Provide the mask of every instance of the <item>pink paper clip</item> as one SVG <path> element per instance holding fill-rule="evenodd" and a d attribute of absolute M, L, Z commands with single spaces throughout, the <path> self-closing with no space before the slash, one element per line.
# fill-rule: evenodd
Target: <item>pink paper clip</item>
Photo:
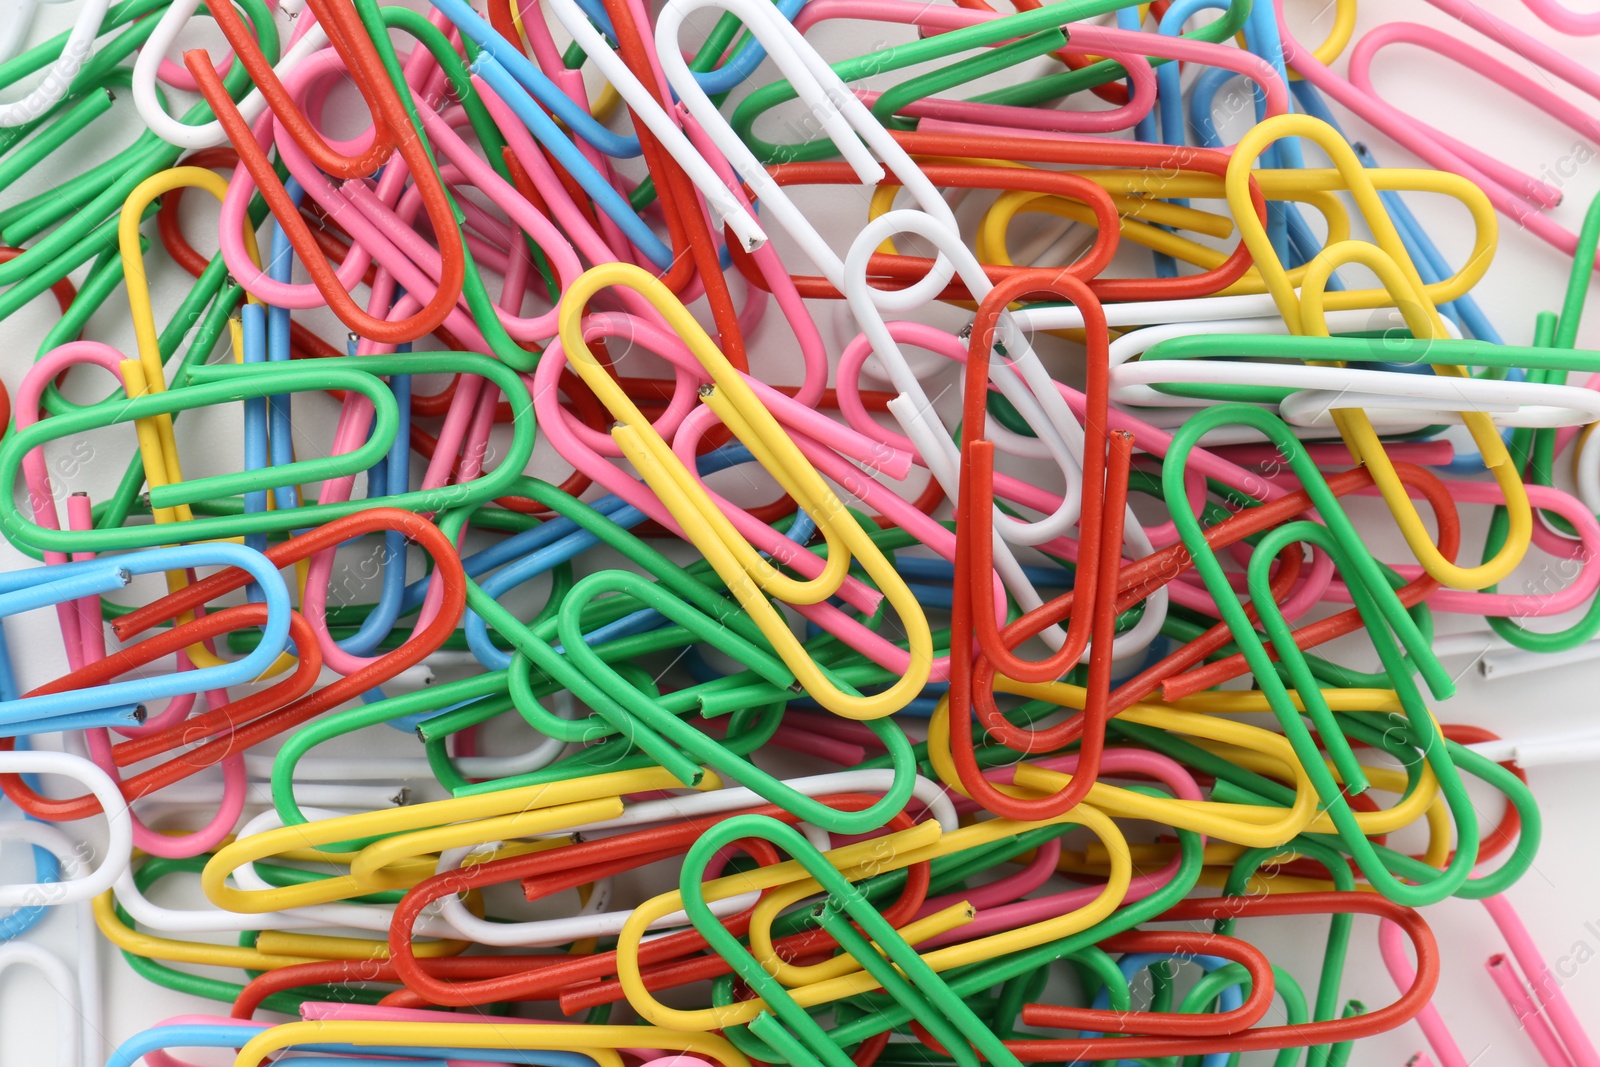
<path fill-rule="evenodd" d="M 1600 135 L 1600 123 L 1541 84 L 1471 45 L 1432 28 L 1409 23 L 1382 25 L 1356 44 L 1352 52 L 1348 79 L 1337 75 L 1292 35 L 1280 6 L 1277 10 L 1279 29 L 1293 71 L 1434 167 L 1457 174 L 1480 186 L 1498 211 L 1570 256 L 1575 252 L 1578 236 L 1543 212 L 1561 203 L 1561 189 L 1484 154 L 1387 103 L 1374 92 L 1368 72 L 1372 56 L 1386 44 L 1401 41 L 1425 47 L 1485 76 L 1591 140 Z M 1600 75 L 1468 0 L 1428 0 L 1435 7 L 1534 64 L 1544 72 L 1600 101 Z"/>
<path fill-rule="evenodd" d="M 1543 1059 L 1553 1067 L 1598 1067 L 1600 1055 L 1559 987 L 1560 983 L 1547 965 L 1513 906 L 1502 894 L 1481 900 L 1527 978 L 1526 984 L 1502 953 L 1489 958 L 1489 974 Z M 1416 1018 L 1440 1067 L 1469 1067 L 1469 1063 L 1436 1007 L 1429 1003 Z M 1383 922 L 1379 934 L 1380 951 L 1394 981 L 1403 989 L 1414 979 L 1413 969 L 1405 953 L 1403 933 L 1393 923 Z M 1425 1056 L 1410 1063 L 1432 1063 Z"/>

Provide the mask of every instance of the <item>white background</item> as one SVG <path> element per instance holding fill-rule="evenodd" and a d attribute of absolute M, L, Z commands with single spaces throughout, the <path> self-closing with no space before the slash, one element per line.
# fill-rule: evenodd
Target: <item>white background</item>
<path fill-rule="evenodd" d="M 1565 980 L 1564 991 L 1582 1018 L 1600 1022 L 1600 899 L 1595 766 L 1577 765 L 1534 768 L 1529 777 L 1545 818 L 1544 842 L 1532 869 L 1510 893 L 1540 946 Z M 1597 158 L 1591 142 L 1440 58 L 1400 45 L 1377 62 L 1376 84 L 1391 102 L 1563 189 L 1567 199 L 1553 217 L 1575 230 L 1600 183 L 1600 166 L 1570 162 Z M 1469 1061 L 1503 1067 L 1540 1062 L 1483 970 L 1486 957 L 1504 948 L 1480 904 L 1451 900 L 1426 911 L 1443 949 L 1445 966 L 1436 1001 Z M 1460 694 L 1436 710 L 1442 720 L 1480 724 L 1509 736 L 1575 729 L 1593 723 L 1600 664 L 1552 667 L 1506 680 L 1485 680 L 1467 656 L 1446 661 L 1460 679 Z M 1558 308 L 1571 261 L 1503 219 L 1499 254 L 1474 295 L 1509 343 L 1529 343 L 1536 311 Z M 28 971 L 0 975 L 0 1067 L 47 1067 L 54 1062 L 53 992 Z M 186 1012 L 228 1010 L 153 987 L 135 976 L 116 952 L 101 944 L 107 1011 L 104 1037 L 110 1046 L 166 1017 Z M 1600 104 L 1446 18 L 1422 0 L 1367 0 L 1360 28 L 1399 18 L 1437 25 L 1498 55 L 1594 113 Z M 1246 925 L 1242 930 L 1311 988 L 1314 984 L 1325 920 Z M 39 684 L 66 669 L 49 613 L 8 620 L 6 630 L 23 687 Z M 0 377 L 14 393 L 53 315 L 42 299 L 6 323 L 0 338 Z M 1396 994 L 1377 956 L 1373 926 L 1362 920 L 1357 926 L 1342 993 L 1377 1007 Z M 1514 0 L 1486 0 L 1481 4 L 1592 67 L 1600 60 L 1600 39 L 1565 39 L 1545 28 Z M 126 439 L 97 437 L 88 468 L 63 479 L 69 488 L 103 493 L 130 453 Z M 1424 1046 L 1420 1030 L 1412 1024 L 1357 1045 L 1353 1064 L 1397 1067 Z M 1453 263 L 1470 244 L 1459 213 L 1424 196 L 1409 202 Z M 813 203 L 825 225 L 846 240 L 865 218 L 865 199 L 836 189 Z M 124 97 L 113 116 L 72 145 L 89 163 L 103 159 L 127 141 L 103 131 L 129 128 L 134 114 Z M 1332 19 L 1331 2 L 1291 0 L 1291 17 L 1306 42 L 1321 41 Z M 90 335 L 132 351 L 120 291 L 94 320 Z M 158 252 L 151 256 L 159 317 L 169 313 L 184 282 Z M 29 936 L 73 958 L 74 939 L 71 915 L 57 913 Z M 1385 165 L 1417 165 L 1410 155 L 1352 118 L 1345 128 L 1368 142 Z M 756 368 L 783 366 L 790 351 L 780 329 L 768 328 L 753 347 Z M 863 48 L 859 23 L 812 35 L 829 54 L 855 54 Z M 48 187 L 73 171 L 53 161 L 49 170 L 0 195 L 0 206 Z M 226 469 L 238 452 L 236 446 L 184 453 L 194 472 Z M 32 40 L 67 27 L 77 4 L 42 9 Z M 403 734 L 380 730 L 361 737 L 365 752 L 374 744 L 411 756 L 419 753 Z M 182 430 L 186 441 L 230 431 L 225 416 L 203 416 Z M 11 848 L 0 865 L 9 881 L 27 877 L 22 850 Z M 1580 331 L 1580 347 L 1600 347 L 1600 319 Z M 184 44 L 217 44 L 208 26 L 191 30 Z M 1481 536 L 1482 516 L 1466 511 L 1469 547 Z M 1481 629 L 1476 619 L 1441 621 L 1441 630 Z M 32 565 L 2 545 L 0 564 Z M 212 209 L 190 204 L 198 233 Z M 327 318 L 311 317 L 328 338 L 341 335 Z M 1492 825 L 1500 809 L 1486 797 L 1481 816 Z M 898 42 L 904 35 L 889 29 L 884 39 Z M 1520 588 L 1521 573 L 1503 588 Z M 781 368 L 773 380 L 793 380 Z M 92 825 L 73 828 L 93 837 Z M 802 271 L 797 256 L 785 260 Z"/>

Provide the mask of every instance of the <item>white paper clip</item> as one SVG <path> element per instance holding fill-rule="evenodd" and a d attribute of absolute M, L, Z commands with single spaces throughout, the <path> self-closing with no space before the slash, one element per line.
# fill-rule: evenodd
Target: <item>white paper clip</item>
<path fill-rule="evenodd" d="M 735 14 L 793 85 L 799 97 L 864 184 L 874 185 L 891 172 L 923 211 L 955 231 L 958 225 L 949 204 L 900 146 L 796 28 L 765 0 L 669 0 L 656 25 L 656 44 L 664 74 L 684 107 L 721 151 L 766 211 L 799 243 L 806 254 L 836 288 L 844 289 L 845 265 L 821 235 L 729 125 L 690 72 L 678 40 L 686 17 L 708 7 Z M 907 310 L 930 302 L 954 274 L 954 265 L 941 254 L 929 274 L 903 290 L 872 290 L 874 302 L 883 310 Z M 575 0 L 554 0 L 558 10 L 569 4 L 576 8 Z"/>
<path fill-rule="evenodd" d="M 199 6 L 199 0 L 177 0 L 162 12 L 156 26 L 135 60 L 131 82 L 133 101 L 141 119 L 151 131 L 170 144 L 192 150 L 227 144 L 228 139 L 219 120 L 196 125 L 188 125 L 174 118 L 164 110 L 157 94 L 156 83 L 160 65 Z M 328 46 L 327 34 L 320 24 L 314 24 L 288 50 L 273 68 L 280 76 L 298 65 L 310 55 Z M 237 105 L 241 115 L 252 124 L 266 108 L 266 101 L 259 88 L 255 88 Z"/>
<path fill-rule="evenodd" d="M 615 52 L 574 0 L 543 0 L 547 6 L 623 98 L 636 116 L 643 121 L 706 199 L 718 221 L 733 231 L 746 251 L 754 251 L 766 242 L 766 234 L 754 217 L 732 193 L 679 127 Z"/>
<path fill-rule="evenodd" d="M 57 59 L 48 69 L 42 81 L 21 100 L 0 105 L 0 127 L 16 127 L 40 118 L 64 97 L 75 77 L 92 55 L 95 43 L 109 6 L 109 0 L 86 0 Z M 0 0 L 0 61 L 10 57 L 25 39 L 36 10 L 34 0 Z"/>

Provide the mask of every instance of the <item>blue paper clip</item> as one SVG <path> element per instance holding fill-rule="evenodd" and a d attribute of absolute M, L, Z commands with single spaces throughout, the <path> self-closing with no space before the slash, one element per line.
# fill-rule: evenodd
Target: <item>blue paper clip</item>
<path fill-rule="evenodd" d="M 142 678 L 51 694 L 0 701 L 0 727 L 139 704 L 184 693 L 215 690 L 252 681 L 264 674 L 288 644 L 290 602 L 286 586 L 276 567 L 260 553 L 240 545 L 212 542 L 155 549 L 103 559 L 27 569 L 0 575 L 0 617 L 89 595 L 98 595 L 126 585 L 133 575 L 215 566 L 239 567 L 253 576 L 262 588 L 268 616 L 260 644 L 242 660 L 189 672 Z"/>
<path fill-rule="evenodd" d="M 487 48 L 477 56 L 472 68 L 512 110 L 539 142 L 547 148 L 582 187 L 591 198 L 658 267 L 665 269 L 672 264 L 672 250 L 649 227 L 628 202 L 578 149 L 537 102 L 521 90 L 519 79 Z"/>
<path fill-rule="evenodd" d="M 433 0 L 433 4 L 470 40 L 482 50 L 480 55 L 488 56 L 530 95 L 563 122 L 567 127 L 606 155 L 618 158 L 630 158 L 640 155 L 642 150 L 638 137 L 620 135 L 605 127 L 586 110 L 578 105 L 514 45 L 503 37 L 464 0 Z"/>

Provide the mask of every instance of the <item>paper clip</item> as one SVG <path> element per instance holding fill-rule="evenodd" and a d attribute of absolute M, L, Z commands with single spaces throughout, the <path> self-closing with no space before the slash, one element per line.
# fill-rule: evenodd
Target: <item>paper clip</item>
<path fill-rule="evenodd" d="M 130 576 L 211 564 L 238 566 L 250 572 L 266 593 L 267 624 L 260 650 L 242 660 L 204 669 L 214 673 L 135 680 L 78 690 L 0 701 L 0 721 L 19 722 L 27 719 L 80 713 L 153 700 L 183 692 L 224 687 L 258 677 L 276 657 L 287 641 L 289 602 L 281 577 L 259 554 L 237 545 L 206 544 L 162 549 L 95 562 L 62 564 L 52 568 L 15 572 L 3 583 L 11 589 L 10 599 L 16 604 L 18 596 L 29 596 L 48 604 L 58 596 L 75 598 L 90 590 L 102 592 L 125 585 Z M 204 683 L 191 690 L 189 681 Z"/>
<path fill-rule="evenodd" d="M 684 64 L 678 44 L 683 22 L 692 12 L 713 6 L 736 14 L 797 86 L 803 100 L 863 183 L 874 184 L 892 172 L 908 190 L 919 207 L 953 229 L 956 220 L 947 203 L 883 127 L 789 22 L 767 5 L 738 0 L 676 0 L 663 11 L 656 26 L 658 53 L 665 77 L 686 108 L 768 213 L 793 237 L 833 285 L 842 287 L 844 265 L 729 125 Z M 934 296 L 949 279 L 954 267 L 941 258 L 926 276 L 893 295 L 876 289 L 874 299 L 883 310 L 912 307 Z"/>
<path fill-rule="evenodd" d="M 56 854 L 67 880 L 38 884 L 11 884 L 0 886 L 0 906 L 17 907 L 44 902 L 55 905 L 87 900 L 108 888 L 127 867 L 132 848 L 131 825 L 121 793 L 105 773 L 85 759 L 64 753 L 33 751 L 0 751 L 0 774 L 50 774 L 67 776 L 86 786 L 100 802 L 107 815 L 108 838 L 102 859 L 92 871 L 83 871 L 74 845 L 47 824 L 23 822 L 5 824 L 8 836 L 16 835 L 31 841 L 38 832 L 37 844 L 46 848 L 67 846 L 67 851 Z"/>
<path fill-rule="evenodd" d="M 613 432 L 624 451 L 658 492 L 669 493 L 679 506 L 669 508 L 679 522 L 692 523 L 694 543 L 703 550 L 794 675 L 829 709 L 849 717 L 874 718 L 891 713 L 924 685 L 931 666 L 931 642 L 924 615 L 897 576 L 791 442 L 681 305 L 654 279 L 637 268 L 593 268 L 562 298 L 562 346 L 574 368 L 624 422 Z M 701 398 L 746 443 L 789 491 L 803 502 L 833 546 L 826 573 L 807 589 L 781 576 L 745 546 L 721 512 L 709 507 L 702 491 L 673 472 L 681 463 L 595 361 L 578 328 L 584 307 L 594 292 L 617 283 L 644 295 L 688 343 L 716 383 L 702 391 Z M 909 664 L 903 677 L 885 692 L 869 697 L 843 693 L 820 673 L 758 590 L 764 588 L 800 604 L 816 603 L 833 594 L 854 557 L 878 584 L 909 635 Z"/>
<path fill-rule="evenodd" d="M 1553 1067 L 1576 1067 L 1600 1062 L 1594 1047 L 1532 940 L 1515 909 L 1503 895 L 1483 897 L 1481 901 L 1510 947 L 1527 980 L 1516 974 L 1509 959 L 1499 953 L 1489 958 L 1488 969 L 1492 980 L 1502 992 L 1542 1059 Z M 1418 1015 L 1418 1022 L 1441 1067 L 1458 1067 L 1467 1062 L 1437 1007 L 1429 1006 Z M 1386 923 L 1379 927 L 1379 944 L 1386 967 L 1397 983 L 1405 984 L 1414 972 L 1396 932 Z"/>
<path fill-rule="evenodd" d="M 1578 236 L 1553 221 L 1544 211 L 1560 202 L 1560 191 L 1544 182 L 1519 173 L 1387 104 L 1368 88 L 1356 85 L 1356 67 L 1350 82 L 1339 77 L 1293 40 L 1280 8 L 1277 14 L 1280 32 L 1292 55 L 1290 66 L 1305 79 L 1362 118 L 1404 144 L 1433 166 L 1464 176 L 1481 188 L 1497 210 L 1564 252 L 1573 253 Z M 1501 42 L 1545 71 L 1593 96 L 1600 88 L 1590 71 L 1512 24 L 1460 0 L 1428 0 L 1434 7 L 1490 38 Z M 1564 122 L 1590 128 L 1590 120 L 1554 96 L 1547 88 L 1463 43 L 1420 27 L 1413 31 L 1402 27 L 1382 32 L 1370 47 L 1355 49 L 1366 58 L 1390 39 L 1407 37 L 1431 45 L 1447 45 L 1450 53 L 1490 65 L 1498 81 Z"/>
<path fill-rule="evenodd" d="M 110 5 L 109 0 L 87 0 L 79 12 L 59 57 L 51 67 L 43 84 L 33 90 L 22 100 L 0 105 L 0 127 L 15 127 L 31 121 L 48 111 L 65 95 L 75 76 L 92 55 L 94 43 Z M 22 25 L 22 32 L 26 32 L 27 18 L 34 4 L 26 3 L 13 15 Z"/>
<path fill-rule="evenodd" d="M 1379 244 L 1374 246 L 1348 242 L 1320 255 L 1312 264 L 1322 272 L 1314 277 L 1324 280 L 1339 263 L 1351 258 L 1370 267 L 1380 264 L 1393 280 L 1404 279 L 1412 297 L 1401 306 L 1414 335 L 1420 331 L 1425 340 L 1442 337 L 1446 331 L 1382 206 L 1368 176 L 1346 144 L 1324 125 L 1303 116 L 1281 116 L 1258 125 L 1242 142 L 1228 175 L 1230 202 L 1242 205 L 1249 158 L 1275 138 L 1297 134 L 1315 141 L 1328 151 L 1359 202 Z M 1476 568 L 1459 568 L 1440 559 L 1410 503 L 1397 488 L 1383 449 L 1365 416 L 1352 407 L 1350 416 L 1335 416 L 1354 456 L 1373 466 L 1386 499 L 1411 548 L 1431 574 L 1452 588 L 1480 588 L 1505 576 L 1525 555 L 1532 521 L 1522 481 L 1510 463 L 1504 443 L 1487 418 L 1479 413 L 1463 413 L 1463 419 L 1506 497 L 1514 531 L 1495 560 Z M 1249 245 L 1291 331 L 1327 335 L 1318 318 L 1323 303 L 1317 283 L 1309 287 L 1314 296 L 1310 308 L 1291 289 L 1263 232 L 1241 219 L 1242 234 Z M 1466 372 L 1457 370 L 1451 376 L 1460 377 Z"/>

